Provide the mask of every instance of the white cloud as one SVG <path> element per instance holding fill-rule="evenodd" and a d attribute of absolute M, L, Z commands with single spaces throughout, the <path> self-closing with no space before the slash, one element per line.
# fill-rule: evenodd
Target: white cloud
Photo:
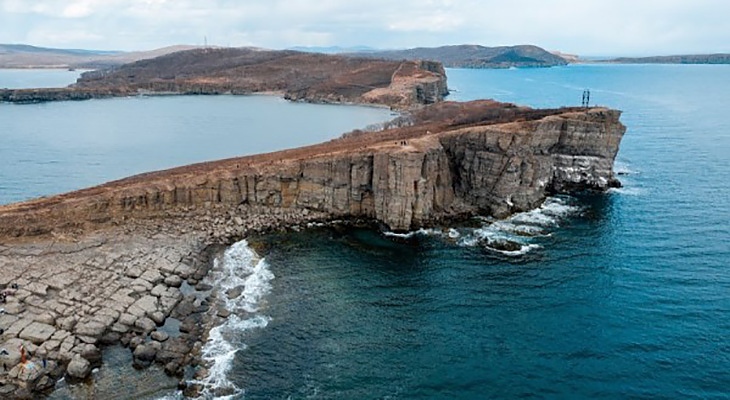
<path fill-rule="evenodd" d="M 200 44 L 207 35 L 210 43 L 222 45 L 252 45 L 277 48 L 298 45 L 367 45 L 375 47 L 406 47 L 464 43 L 491 45 L 531 43 L 548 48 L 584 54 L 653 54 L 677 52 L 730 52 L 730 31 L 724 20 L 730 9 L 730 3 L 724 0 L 615 0 L 608 2 L 581 0 L 481 0 L 362 0 L 279 0 L 257 1 L 219 0 L 196 1 L 185 0 L 0 0 L 0 37 L 3 41 L 24 42 L 39 45 L 131 50 L 185 43 Z"/>

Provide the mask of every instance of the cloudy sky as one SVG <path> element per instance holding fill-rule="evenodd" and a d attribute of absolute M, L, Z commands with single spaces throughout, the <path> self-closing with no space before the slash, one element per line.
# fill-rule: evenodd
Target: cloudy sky
<path fill-rule="evenodd" d="M 641 55 L 722 52 L 730 52 L 730 25 L 726 22 L 730 11 L 730 0 L 387 0 L 6 0 L 0 0 L 0 43 L 22 43 L 50 47 L 114 50 L 145 50 L 176 44 L 202 44 L 206 36 L 209 44 L 277 48 L 296 46 L 351 46 L 362 45 L 380 48 L 398 48 L 466 43 L 488 45 L 535 44 L 548 49 L 583 55 Z"/>

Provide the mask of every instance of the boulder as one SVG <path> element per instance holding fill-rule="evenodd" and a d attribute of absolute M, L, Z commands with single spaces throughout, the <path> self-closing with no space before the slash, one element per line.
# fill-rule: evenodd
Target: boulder
<path fill-rule="evenodd" d="M 164 314 L 161 311 L 157 311 L 152 313 L 148 317 L 155 322 L 155 324 L 159 326 L 164 324 L 166 318 Z"/>
<path fill-rule="evenodd" d="M 166 278 L 165 277 L 164 283 L 169 286 L 172 287 L 180 287 L 182 284 L 182 280 L 179 276 L 175 275 L 171 275 Z"/>
<path fill-rule="evenodd" d="M 131 326 L 133 326 L 136 320 L 136 316 L 126 313 L 124 313 L 120 315 L 118 322 L 124 325 Z"/>
<path fill-rule="evenodd" d="M 156 326 L 155 322 L 150 319 L 151 318 L 144 317 L 135 321 L 135 327 L 141 330 L 146 334 L 154 330 Z"/>
<path fill-rule="evenodd" d="M 238 298 L 241 294 L 245 288 L 243 285 L 241 285 L 229 290 L 227 293 L 227 295 L 230 300 Z"/>
<path fill-rule="evenodd" d="M 88 360 L 91 364 L 96 365 L 100 364 L 102 360 L 102 356 L 101 352 L 99 348 L 92 344 L 86 344 L 82 345 L 80 354 L 84 359 Z"/>
<path fill-rule="evenodd" d="M 144 361 L 154 361 L 157 351 L 156 347 L 149 344 L 139 344 L 135 349 L 133 354 L 135 358 Z"/>
<path fill-rule="evenodd" d="M 161 331 L 155 331 L 151 333 L 151 338 L 156 341 L 161 342 L 162 342 L 166 341 L 169 337 L 170 336 L 166 333 Z"/>
<path fill-rule="evenodd" d="M 75 354 L 68 365 L 67 369 L 67 373 L 71 378 L 76 379 L 83 379 L 87 377 L 91 371 L 91 366 L 90 362 L 78 354 Z"/>

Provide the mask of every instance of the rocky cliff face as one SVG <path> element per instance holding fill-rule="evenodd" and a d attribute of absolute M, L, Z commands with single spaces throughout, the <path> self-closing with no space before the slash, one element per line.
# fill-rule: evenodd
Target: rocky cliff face
<path fill-rule="evenodd" d="M 187 206 L 210 207 L 214 205 L 250 205 L 322 212 L 331 218 L 356 217 L 376 220 L 395 230 L 407 230 L 449 218 L 480 213 L 501 217 L 538 206 L 549 193 L 585 189 L 604 190 L 615 184 L 612 167 L 625 127 L 619 122 L 620 112 L 603 108 L 535 111 L 491 102 L 442 105 L 447 110 L 442 124 L 426 123 L 404 128 L 340 139 L 320 145 L 265 155 L 220 161 L 143 175 L 64 195 L 0 207 L 0 234 L 17 235 L 39 234 L 70 227 L 93 226 L 110 222 L 119 223 L 129 218 L 162 216 L 168 210 Z M 505 115 L 515 122 L 504 122 Z M 466 109 L 471 114 L 463 118 Z"/>

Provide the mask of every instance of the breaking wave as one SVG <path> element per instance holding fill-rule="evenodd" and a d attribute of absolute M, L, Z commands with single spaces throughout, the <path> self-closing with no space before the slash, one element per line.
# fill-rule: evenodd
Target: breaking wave
<path fill-rule="evenodd" d="M 268 325 L 270 318 L 260 312 L 264 298 L 271 290 L 271 281 L 274 276 L 265 260 L 257 255 L 248 245 L 247 241 L 243 240 L 229 247 L 222 256 L 215 260 L 213 269 L 205 281 L 217 288 L 217 302 L 230 311 L 230 315 L 222 324 L 211 329 L 208 340 L 202 349 L 202 357 L 208 367 L 208 374 L 203 378 L 191 383 L 201 385 L 200 398 L 213 398 L 229 399 L 243 395 L 244 391 L 228 379 L 228 374 L 232 367 L 234 358 L 238 351 L 246 348 L 246 344 L 241 342 L 242 334 L 249 330 L 263 328 Z"/>
<path fill-rule="evenodd" d="M 550 236 L 552 231 L 560 226 L 561 222 L 580 211 L 580 207 L 573 204 L 573 199 L 566 196 L 549 197 L 540 207 L 532 210 L 515 214 L 505 220 L 495 220 L 487 221 L 482 227 L 475 229 L 469 234 L 461 238 L 458 243 L 463 246 L 480 246 L 488 250 L 509 256 L 521 256 L 541 247 L 536 241 L 541 237 Z"/>
<path fill-rule="evenodd" d="M 556 196 L 548 198 L 539 208 L 525 212 L 515 214 L 508 218 L 500 220 L 491 218 L 482 218 L 482 226 L 477 228 L 449 228 L 445 230 L 431 229 L 422 229 L 406 233 L 384 232 L 384 236 L 405 239 L 412 238 L 418 236 L 427 236 L 440 237 L 454 242 L 458 245 L 466 247 L 478 247 L 507 256 L 520 256 L 540 248 L 539 239 L 545 237 L 549 237 L 554 229 L 558 228 L 562 222 L 572 215 L 579 213 L 581 209 L 575 204 L 575 199 L 568 196 Z"/>

